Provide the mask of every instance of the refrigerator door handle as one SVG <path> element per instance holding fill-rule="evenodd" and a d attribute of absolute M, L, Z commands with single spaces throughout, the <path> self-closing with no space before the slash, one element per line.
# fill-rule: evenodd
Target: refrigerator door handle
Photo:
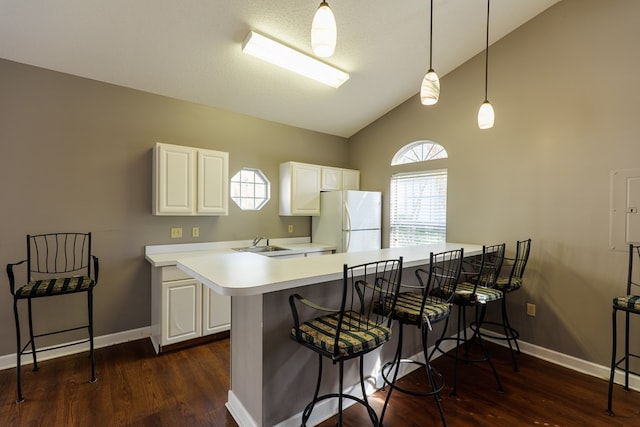
<path fill-rule="evenodd" d="M 344 251 L 349 253 L 349 247 L 350 247 L 352 227 L 351 226 L 352 221 L 351 220 L 351 216 L 347 202 L 343 200 L 343 207 L 345 219 L 346 233 L 346 239 Z"/>
<path fill-rule="evenodd" d="M 343 206 L 345 217 L 345 226 L 346 226 L 345 230 L 351 231 L 352 229 L 351 213 L 350 213 L 348 205 L 346 201 L 343 202 Z"/>

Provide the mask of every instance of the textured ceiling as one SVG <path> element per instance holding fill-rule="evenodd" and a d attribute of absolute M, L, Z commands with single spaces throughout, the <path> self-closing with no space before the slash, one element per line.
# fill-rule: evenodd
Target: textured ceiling
<path fill-rule="evenodd" d="M 0 57 L 19 62 L 215 107 L 294 126 L 345 137 L 350 136 L 418 92 L 421 81 L 428 67 L 429 2 L 425 0 L 402 0 L 395 2 L 376 0 L 328 0 L 338 24 L 338 44 L 334 56 L 324 61 L 351 73 L 351 79 L 338 89 L 326 87 L 241 53 L 241 44 L 250 28 L 310 54 L 310 24 L 320 0 L 0 0 Z M 434 0 L 433 66 L 441 77 L 484 49 L 486 2 L 479 0 Z M 554 4 L 559 0 L 492 0 L 490 43 L 499 39 Z"/>

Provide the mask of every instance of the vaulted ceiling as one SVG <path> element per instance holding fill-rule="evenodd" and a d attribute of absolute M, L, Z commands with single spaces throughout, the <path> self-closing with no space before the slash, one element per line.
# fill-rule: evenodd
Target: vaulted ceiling
<path fill-rule="evenodd" d="M 0 0 L 0 57 L 10 60 L 236 112 L 272 121 L 347 138 L 417 93 L 428 66 L 429 20 L 429 0 L 382 1 L 328 0 L 338 24 L 338 42 L 335 54 L 324 61 L 350 73 L 351 78 L 337 90 L 308 80 L 242 53 L 241 44 L 249 30 L 254 30 L 310 54 L 310 25 L 320 0 Z M 441 77 L 485 49 L 486 2 L 482 0 L 434 0 L 433 66 Z M 493 0 L 491 4 L 490 43 L 495 42 L 560 0 Z"/>

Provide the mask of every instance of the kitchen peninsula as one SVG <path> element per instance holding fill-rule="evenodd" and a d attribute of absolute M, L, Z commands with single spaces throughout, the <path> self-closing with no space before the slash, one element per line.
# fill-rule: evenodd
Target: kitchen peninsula
<path fill-rule="evenodd" d="M 228 251 L 199 255 L 191 254 L 177 260 L 178 268 L 220 294 L 231 296 L 231 383 L 228 395 L 227 408 L 241 427 L 294 426 L 300 424 L 300 414 L 312 396 L 317 368 L 316 355 L 291 341 L 288 336 L 292 323 L 288 300 L 290 293 L 299 293 L 322 305 L 332 306 L 341 293 L 343 264 L 356 265 L 376 260 L 404 257 L 404 278 L 408 283 L 413 281 L 413 269 L 428 264 L 430 251 L 437 252 L 463 247 L 465 256 L 478 255 L 483 249 L 479 245 L 455 243 L 442 243 L 415 247 L 396 248 L 352 253 L 342 253 L 313 257 L 277 259 L 251 253 Z M 365 375 L 375 380 L 383 363 L 391 358 L 394 345 L 388 348 L 383 347 L 365 358 Z M 309 423 L 314 424 L 336 412 L 337 401 L 324 401 L 318 404 Z M 356 363 L 345 369 L 345 389 L 358 383 Z M 337 380 L 332 369 L 328 365 L 323 375 L 323 387 L 333 387 Z M 377 384 L 370 384 L 372 392 Z"/>

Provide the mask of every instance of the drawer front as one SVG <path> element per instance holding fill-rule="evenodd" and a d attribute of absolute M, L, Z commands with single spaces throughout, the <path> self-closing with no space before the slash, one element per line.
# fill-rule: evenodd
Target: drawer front
<path fill-rule="evenodd" d="M 180 280 L 193 278 L 175 266 L 168 266 L 166 267 L 162 267 L 161 281 L 163 282 Z"/>

